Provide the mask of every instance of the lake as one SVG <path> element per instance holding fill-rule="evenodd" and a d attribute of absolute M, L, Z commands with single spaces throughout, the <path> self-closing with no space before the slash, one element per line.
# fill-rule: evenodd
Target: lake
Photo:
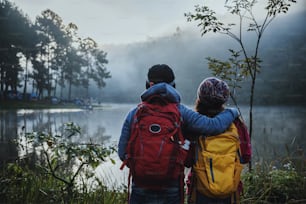
<path fill-rule="evenodd" d="M 127 113 L 136 104 L 102 104 L 103 108 L 91 110 L 73 109 L 58 109 L 28 110 L 24 109 L 18 110 L 0 110 L 1 121 L 0 124 L 0 137 L 1 141 L 0 154 L 0 161 L 8 160 L 12 160 L 24 153 L 17 149 L 15 145 L 9 142 L 12 139 L 17 139 L 21 134 L 23 130 L 27 132 L 37 131 L 58 132 L 64 123 L 73 122 L 81 127 L 82 135 L 79 142 L 89 141 L 89 139 L 95 143 L 113 144 L 117 144 L 120 134 L 123 121 Z M 252 138 L 253 158 L 253 162 L 265 161 L 269 159 L 277 159 L 283 156 L 297 154 L 304 150 L 306 146 L 306 142 L 303 129 L 306 125 L 306 107 L 300 107 L 274 106 L 272 107 L 254 107 L 253 114 L 253 134 Z M 120 163 L 116 154 L 114 156 L 117 161 L 115 165 L 107 162 L 97 168 L 97 176 L 107 179 L 111 175 L 116 175 L 116 185 L 127 181 L 127 168 L 124 172 L 119 170 Z M 245 107 L 241 107 L 242 113 L 245 120 L 248 125 L 248 109 Z"/>

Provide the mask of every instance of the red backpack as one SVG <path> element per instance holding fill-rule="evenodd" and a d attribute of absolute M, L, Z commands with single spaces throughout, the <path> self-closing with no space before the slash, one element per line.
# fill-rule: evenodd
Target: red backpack
<path fill-rule="evenodd" d="M 181 129 L 181 117 L 176 103 L 170 103 L 166 101 L 159 96 L 155 96 L 146 101 L 140 103 L 137 108 L 134 118 L 130 138 L 126 149 L 127 157 L 121 168 L 123 168 L 125 164 L 130 168 L 130 174 L 133 178 L 133 182 L 138 186 L 151 189 L 161 189 L 167 187 L 171 181 L 183 181 L 184 175 L 184 163 L 187 156 L 187 151 L 183 149 L 184 139 Z"/>
<path fill-rule="evenodd" d="M 239 118 L 238 118 L 234 120 L 234 123 L 237 129 L 239 135 L 240 143 L 240 162 L 243 164 L 249 163 L 251 160 L 252 153 L 251 142 L 250 136 L 247 128 L 243 121 Z"/>

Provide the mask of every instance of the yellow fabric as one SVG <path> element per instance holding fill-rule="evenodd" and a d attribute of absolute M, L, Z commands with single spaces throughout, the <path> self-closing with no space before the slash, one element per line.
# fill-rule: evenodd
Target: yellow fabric
<path fill-rule="evenodd" d="M 224 198 L 229 196 L 236 192 L 237 190 L 240 179 L 240 175 L 243 167 L 240 163 L 239 157 L 238 153 L 240 145 L 238 131 L 233 123 L 228 130 L 220 135 L 207 137 L 200 137 L 198 142 L 199 146 L 198 151 L 198 158 L 193 168 L 195 173 L 196 179 L 196 189 L 201 193 L 207 196 L 212 197 Z"/>

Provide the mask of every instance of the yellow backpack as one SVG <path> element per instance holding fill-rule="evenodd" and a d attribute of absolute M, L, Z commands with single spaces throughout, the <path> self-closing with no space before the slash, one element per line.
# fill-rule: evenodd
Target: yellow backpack
<path fill-rule="evenodd" d="M 193 167 L 195 179 L 195 184 L 196 190 L 200 193 L 205 195 L 209 197 L 218 198 L 224 198 L 228 197 L 232 195 L 237 191 L 238 185 L 240 181 L 240 175 L 243 167 L 240 162 L 239 153 L 240 144 L 239 137 L 236 126 L 233 123 L 228 130 L 221 134 L 216 136 L 211 136 L 205 137 L 201 136 L 198 140 L 197 157 L 196 161 Z"/>

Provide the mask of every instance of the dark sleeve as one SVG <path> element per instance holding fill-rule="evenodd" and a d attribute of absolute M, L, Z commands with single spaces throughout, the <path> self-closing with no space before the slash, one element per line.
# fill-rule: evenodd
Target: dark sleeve
<path fill-rule="evenodd" d="M 119 139 L 118 148 L 118 154 L 119 158 L 123 161 L 125 159 L 126 149 L 130 136 L 132 124 L 132 122 L 136 109 L 130 111 L 126 117 L 125 121 L 124 122 L 121 130 L 121 134 Z"/>

